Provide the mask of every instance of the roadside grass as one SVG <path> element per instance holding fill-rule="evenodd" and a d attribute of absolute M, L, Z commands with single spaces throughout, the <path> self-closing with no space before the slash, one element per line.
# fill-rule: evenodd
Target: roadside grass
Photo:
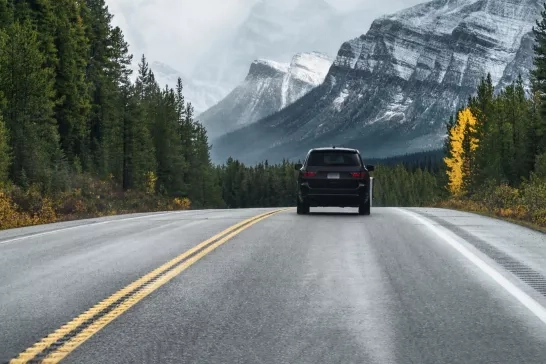
<path fill-rule="evenodd" d="M 14 186 L 5 186 L 0 189 L 0 230 L 57 222 L 107 216 L 144 212 L 187 210 L 191 208 L 191 201 L 186 198 L 170 198 L 140 191 L 123 191 L 112 181 L 104 181 L 88 176 L 76 176 L 71 189 L 48 196 L 42 193 L 38 186 L 31 186 L 26 189 Z"/>
<path fill-rule="evenodd" d="M 433 205 L 433 207 L 444 208 L 466 212 L 470 212 L 489 217 L 499 219 L 523 226 L 541 232 L 546 233 L 546 225 L 540 225 L 528 220 L 523 219 L 519 216 L 507 216 L 505 211 L 499 210 L 491 211 L 483 208 L 475 206 L 473 202 L 457 200 L 448 200 L 439 202 Z"/>
<path fill-rule="evenodd" d="M 436 203 L 434 206 L 472 212 L 492 217 L 499 218 L 531 228 L 546 233 L 546 182 L 544 179 L 532 178 L 531 181 L 525 182 L 518 188 L 511 187 L 507 185 L 496 186 L 492 186 L 470 197 L 464 198 L 453 198 Z"/>

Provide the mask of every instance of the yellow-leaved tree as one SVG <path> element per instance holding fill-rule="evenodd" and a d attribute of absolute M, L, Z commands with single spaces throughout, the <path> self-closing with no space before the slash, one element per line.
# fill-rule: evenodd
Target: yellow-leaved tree
<path fill-rule="evenodd" d="M 447 173 L 449 181 L 448 186 L 449 190 L 453 196 L 461 196 L 466 192 L 465 188 L 471 173 L 472 163 L 472 153 L 478 148 L 479 142 L 476 136 L 476 126 L 477 120 L 468 107 L 458 113 L 456 121 L 449 133 L 449 156 L 443 159 L 447 167 Z"/>

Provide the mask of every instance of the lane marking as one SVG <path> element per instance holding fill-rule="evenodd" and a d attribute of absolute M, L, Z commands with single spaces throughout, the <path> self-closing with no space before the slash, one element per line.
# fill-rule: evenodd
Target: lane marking
<path fill-rule="evenodd" d="M 152 217 L 161 216 L 172 214 L 188 213 L 191 211 L 174 211 L 170 212 L 155 214 L 151 214 L 143 216 L 133 217 L 129 218 L 115 219 L 104 221 L 94 222 L 87 224 L 81 224 L 74 226 L 63 228 L 51 230 L 39 233 L 31 234 L 10 239 L 0 241 L 0 245 L 22 240 L 41 236 L 74 229 L 79 228 L 88 227 L 92 227 L 106 224 L 116 222 L 121 222 Z M 195 212 L 194 210 L 190 212 Z"/>
<path fill-rule="evenodd" d="M 492 267 L 443 230 L 434 225 L 431 221 L 405 209 L 395 208 L 399 211 L 415 219 L 428 228 L 475 265 L 515 298 L 545 324 L 546 324 L 546 309 L 539 303 L 511 282 Z"/>
<path fill-rule="evenodd" d="M 199 244 L 137 280 L 89 309 L 21 353 L 9 363 L 16 364 L 33 362 L 50 363 L 57 363 L 85 341 L 137 303 L 215 249 L 251 226 L 273 215 L 283 212 L 289 209 L 280 209 L 261 214 L 250 218 L 234 225 Z M 100 312 L 106 312 L 103 316 Z"/>
<path fill-rule="evenodd" d="M 31 234 L 17 237 L 5 240 L 0 240 L 0 245 L 22 240 L 51 234 L 79 228 L 91 227 L 118 222 L 128 221 L 153 217 L 158 217 L 175 214 L 194 214 L 197 212 L 214 212 L 220 210 L 186 210 L 184 211 L 172 211 L 161 213 L 153 213 L 141 216 L 125 218 L 117 219 L 111 219 L 105 221 L 93 222 L 86 224 L 81 224 L 64 228 L 49 230 L 48 231 Z M 34 226 L 22 227 L 25 228 L 29 228 Z"/>

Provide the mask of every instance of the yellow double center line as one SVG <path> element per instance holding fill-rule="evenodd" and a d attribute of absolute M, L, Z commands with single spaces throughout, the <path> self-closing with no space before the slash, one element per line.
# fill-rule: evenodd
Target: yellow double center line
<path fill-rule="evenodd" d="M 28 363 L 58 363 L 76 348 L 134 305 L 185 270 L 206 255 L 247 228 L 271 216 L 288 209 L 281 209 L 262 214 L 243 221 L 223 231 L 180 255 L 105 299 L 58 329 L 29 348 L 10 361 L 11 364 Z"/>

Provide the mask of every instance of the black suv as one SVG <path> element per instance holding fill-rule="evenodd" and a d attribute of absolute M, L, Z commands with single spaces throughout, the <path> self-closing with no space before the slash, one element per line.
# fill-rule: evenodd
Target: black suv
<path fill-rule="evenodd" d="M 359 215 L 370 215 L 371 200 L 370 191 L 370 172 L 374 171 L 374 166 L 363 164 L 359 151 L 354 149 L 330 147 L 332 148 L 319 148 L 310 150 L 304 164 L 296 164 L 295 168 L 299 171 L 298 180 L 297 214 L 308 214 L 311 207 L 359 207 Z"/>

